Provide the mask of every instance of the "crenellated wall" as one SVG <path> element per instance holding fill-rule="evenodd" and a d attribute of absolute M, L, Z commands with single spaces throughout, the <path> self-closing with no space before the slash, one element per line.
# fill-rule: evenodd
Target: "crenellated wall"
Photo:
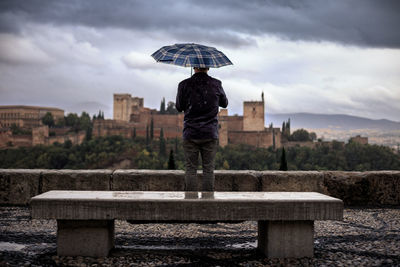
<path fill-rule="evenodd" d="M 400 171 L 351 172 L 329 171 L 320 172 L 314 171 L 215 171 L 215 191 L 311 191 L 323 193 L 342 199 L 346 205 L 400 205 Z M 0 169 L 0 205 L 28 205 L 31 197 L 50 190 L 109 190 L 116 191 L 120 190 L 159 191 L 184 191 L 184 171 L 152 170 L 53 170 L 19 169 Z"/>

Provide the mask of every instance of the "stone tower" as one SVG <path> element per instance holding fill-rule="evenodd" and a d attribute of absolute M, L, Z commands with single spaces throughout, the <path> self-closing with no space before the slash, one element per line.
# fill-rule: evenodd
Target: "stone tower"
<path fill-rule="evenodd" d="M 218 116 L 219 118 L 219 146 L 224 147 L 228 144 L 228 124 L 227 120 L 228 114 L 227 109 L 221 109 L 219 112 Z"/>
<path fill-rule="evenodd" d="M 243 111 L 243 131 L 264 131 L 265 127 L 264 100 L 264 95 L 262 92 L 262 101 L 246 101 L 242 104 L 244 104 Z"/>
<path fill-rule="evenodd" d="M 116 120 L 120 120 L 128 122 L 131 120 L 131 116 L 134 115 L 138 115 L 143 107 L 143 98 L 133 97 L 129 94 L 114 94 L 113 115 L 113 119 Z"/>

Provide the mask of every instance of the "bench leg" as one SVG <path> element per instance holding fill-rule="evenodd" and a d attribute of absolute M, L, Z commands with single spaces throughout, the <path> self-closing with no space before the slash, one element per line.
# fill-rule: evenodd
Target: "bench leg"
<path fill-rule="evenodd" d="M 104 257 L 108 255 L 110 250 L 114 247 L 114 220 L 57 220 L 57 254 L 61 256 L 79 256 L 100 257 Z"/>
<path fill-rule="evenodd" d="M 290 258 L 313 257 L 314 243 L 313 245 L 314 237 L 314 221 L 258 221 L 258 249 L 269 258 Z"/>

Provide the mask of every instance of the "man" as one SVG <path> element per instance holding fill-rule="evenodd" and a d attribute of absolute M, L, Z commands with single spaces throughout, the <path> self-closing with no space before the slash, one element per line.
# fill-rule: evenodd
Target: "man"
<path fill-rule="evenodd" d="M 218 117 L 219 106 L 227 108 L 228 102 L 220 81 L 207 75 L 209 68 L 194 68 L 194 76 L 180 82 L 176 99 L 176 109 L 180 112 L 184 111 L 183 145 L 185 157 L 185 162 L 186 172 L 185 177 L 186 191 L 198 191 L 196 174 L 198 165 L 198 157 L 200 152 L 202 160 L 203 173 L 202 188 L 202 192 L 214 191 L 214 160 L 217 148 L 218 132 Z"/>

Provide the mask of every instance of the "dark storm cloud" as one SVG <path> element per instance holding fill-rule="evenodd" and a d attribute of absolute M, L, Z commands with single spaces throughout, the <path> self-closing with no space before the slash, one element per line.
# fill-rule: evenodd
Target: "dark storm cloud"
<path fill-rule="evenodd" d="M 169 1 L 163 0 L 153 1 L 91 0 L 79 1 L 75 0 L 65 1 L 35 0 L 3 0 L 0 4 L 0 31 L 14 31 L 22 30 L 24 24 L 28 21 L 43 23 L 75 25 L 84 25 L 99 28 L 106 27 L 168 32 L 173 36 L 188 40 L 202 40 L 228 44 L 235 46 L 248 45 L 252 41 L 237 35 L 241 33 L 254 35 L 273 34 L 285 39 L 298 40 L 330 41 L 363 46 L 400 48 L 400 35 L 397 30 L 400 23 L 400 0 L 343 0 L 337 1 L 315 0 L 297 0 L 285 1 L 279 0 L 251 1 L 235 0 Z M 204 33 L 199 37 L 199 31 Z"/>

